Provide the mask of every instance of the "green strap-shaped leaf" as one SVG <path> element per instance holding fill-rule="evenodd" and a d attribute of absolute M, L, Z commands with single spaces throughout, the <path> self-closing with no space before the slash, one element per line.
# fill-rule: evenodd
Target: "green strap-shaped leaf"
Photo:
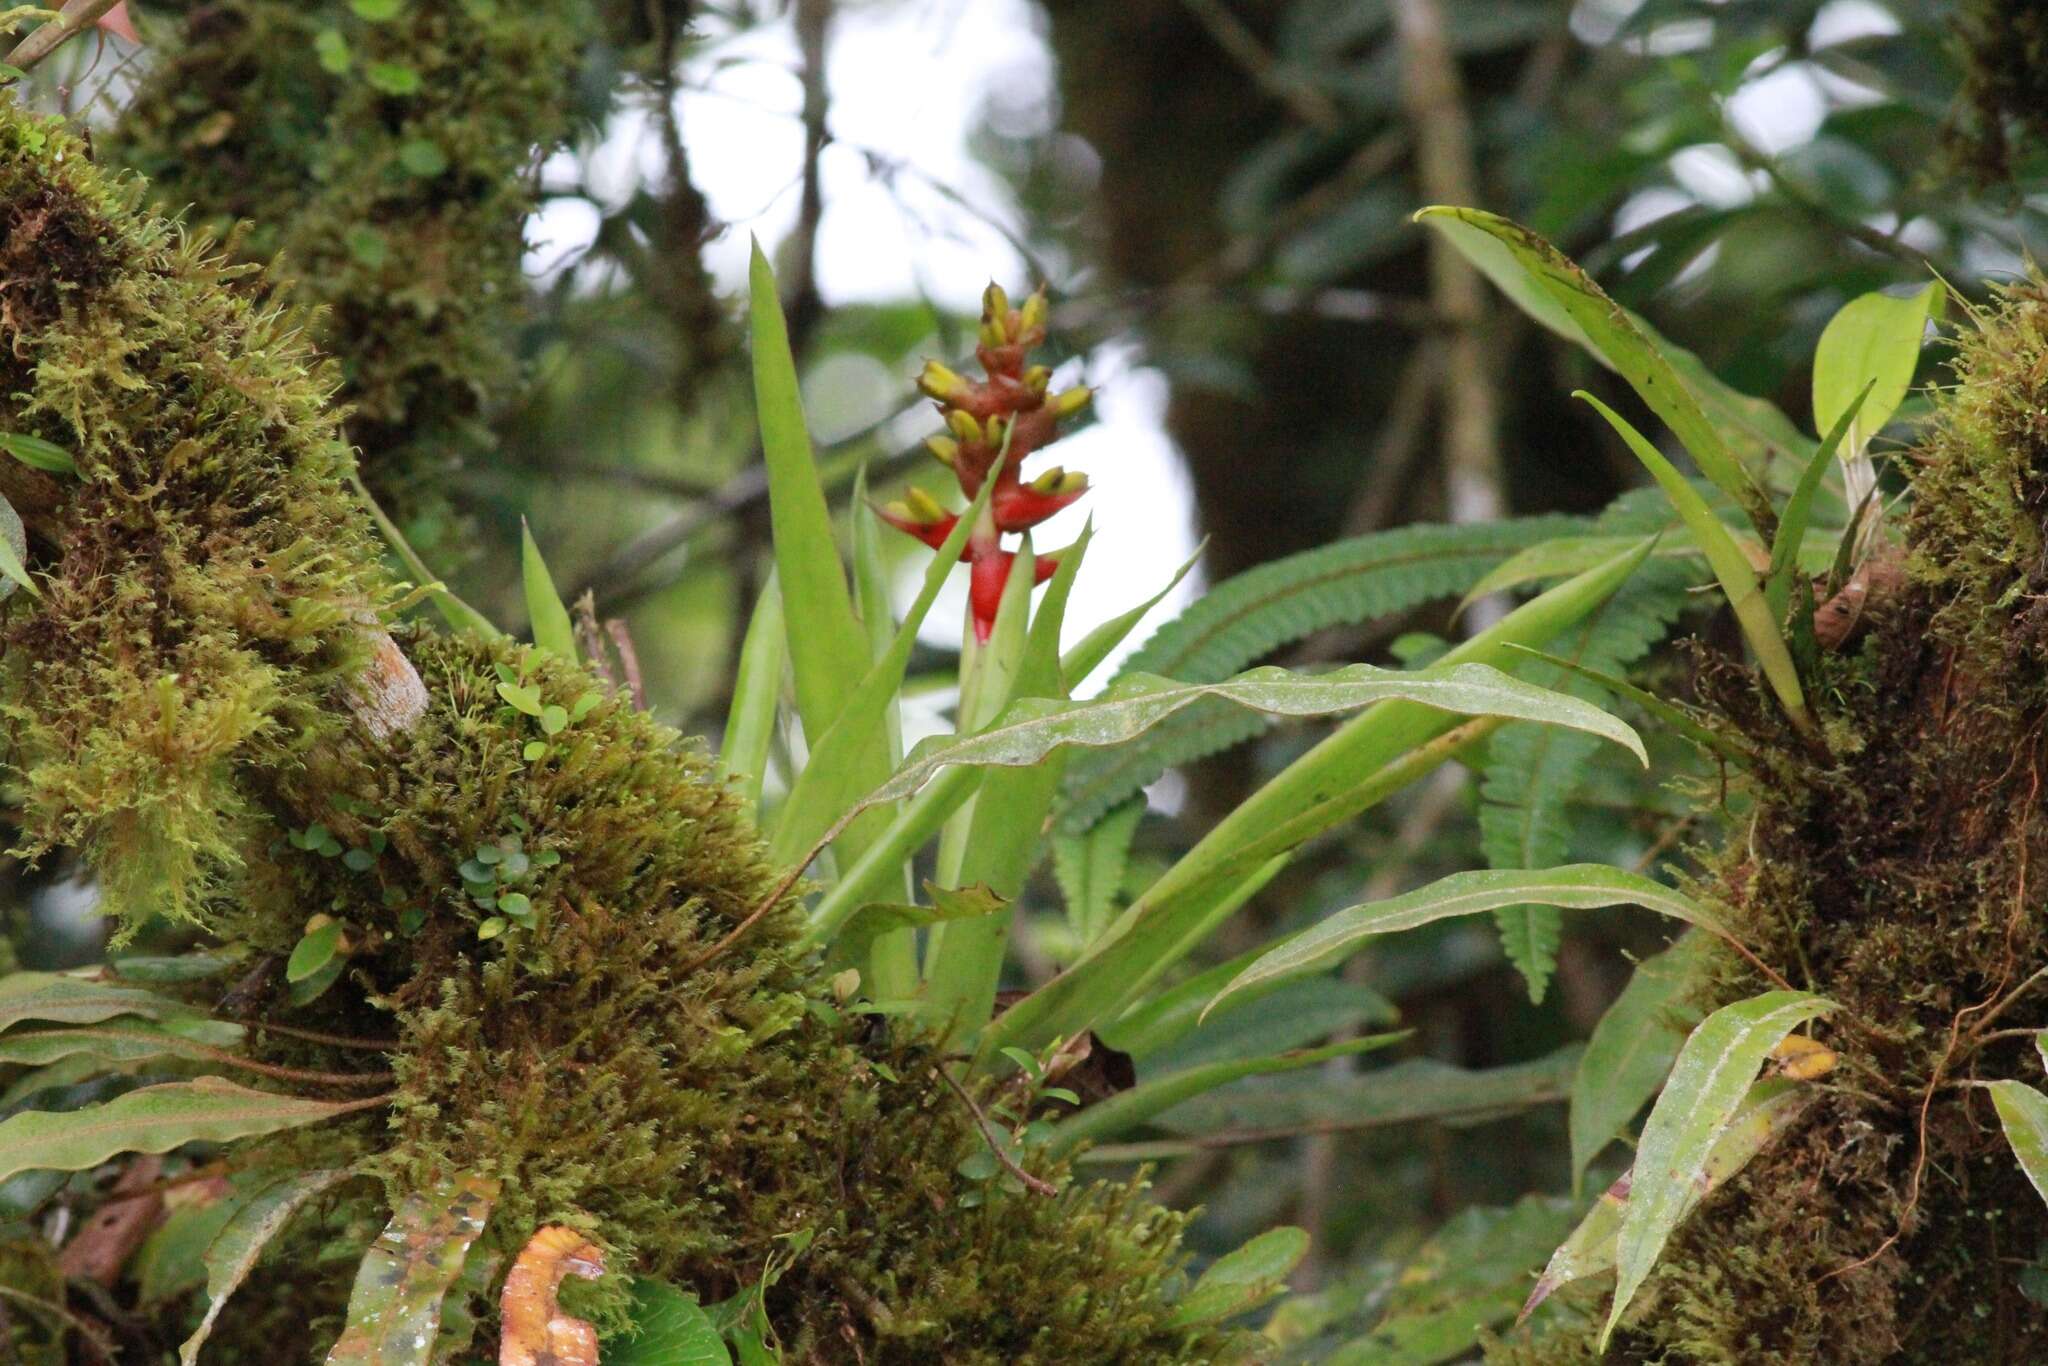
<path fill-rule="evenodd" d="M 0 977 L 0 1031 L 26 1020 L 36 1020 L 68 1024 L 96 1023 L 121 1015 L 136 1015 L 150 1020 L 192 1014 L 191 1006 L 141 989 L 113 985 L 88 978 L 48 972 L 19 972 Z"/>
<path fill-rule="evenodd" d="M 1338 1058 L 1378 1050 L 1410 1037 L 1411 1031 L 1397 1031 L 1259 1058 L 1201 1064 L 1151 1080 L 1092 1104 L 1054 1126 L 1051 1150 L 1062 1155 L 1085 1143 L 1093 1143 L 1126 1133 L 1185 1101 L 1243 1078 L 1291 1072 Z"/>
<path fill-rule="evenodd" d="M 1753 1085 L 1735 1115 L 1711 1149 L 1680 1219 L 1740 1170 L 1775 1137 L 1787 1129 L 1804 1112 L 1812 1094 L 1790 1081 L 1766 1080 Z M 1524 1319 L 1560 1285 L 1615 1270 L 1620 1231 L 1628 1208 L 1634 1176 L 1626 1173 L 1603 1194 L 1565 1242 L 1556 1249 L 1520 1312 Z"/>
<path fill-rule="evenodd" d="M 26 1111 L 0 1122 L 0 1182 L 28 1170 L 75 1171 L 89 1169 L 120 1153 L 163 1153 L 193 1141 L 221 1143 L 315 1123 L 376 1104 L 382 1101 L 328 1102 L 251 1090 L 213 1076 L 148 1086 L 93 1107 L 69 1112 Z"/>
<path fill-rule="evenodd" d="M 856 799 L 886 770 L 888 726 L 918 632 L 963 549 L 976 518 L 991 497 L 997 481 L 991 476 L 928 564 L 920 590 L 885 651 L 869 665 L 865 636 L 861 641 L 862 663 L 842 698 L 831 726 L 814 730 L 808 717 L 805 722 L 812 750 L 777 817 L 769 853 L 778 862 L 794 861 L 843 813 L 862 810 L 908 793 L 872 797 L 856 807 Z M 791 647 L 810 630 L 810 606 L 806 602 L 791 625 Z"/>
<path fill-rule="evenodd" d="M 1799 552 L 1811 521 L 1814 497 L 1828 468 L 1858 412 L 1869 397 L 1871 386 L 1867 384 L 1833 425 L 1809 461 L 1787 499 L 1772 548 L 1771 561 L 1766 580 L 1767 601 L 1775 618 L 1783 621 L 1790 607 L 1792 578 L 1798 567 Z"/>
<path fill-rule="evenodd" d="M 2048 1200 L 2048 1095 L 2022 1082 L 2003 1080 L 1987 1084 L 2007 1140 L 2024 1174 L 2044 1200 Z"/>
<path fill-rule="evenodd" d="M 522 517 L 522 586 L 534 644 L 573 663 L 579 658 L 569 614 L 560 597 L 546 563 L 529 527 Z"/>
<path fill-rule="evenodd" d="M 67 1057 L 85 1056 L 117 1064 L 171 1056 L 207 1061 L 217 1060 L 220 1050 L 240 1042 L 243 1032 L 240 1026 L 195 1017 L 156 1023 L 117 1020 L 106 1025 L 43 1029 L 18 1029 L 0 1035 L 0 1062 L 29 1066 L 44 1066 Z"/>
<path fill-rule="evenodd" d="M 1506 218 L 1474 209 L 1438 206 L 1420 210 L 1416 218 L 1443 233 L 1468 259 L 1530 313 L 1564 335 L 1573 334 L 1628 381 L 1645 403 L 1675 432 L 1704 475 L 1758 519 L 1763 497 L 1751 477 L 1731 456 L 1722 437 L 1676 370 L 1627 315 L 1584 271 L 1536 233 Z"/>
<path fill-rule="evenodd" d="M 1725 1006 L 1711 1014 L 1689 1037 L 1642 1132 L 1627 1205 L 1617 1237 L 1617 1283 L 1613 1303 L 1599 1338 L 1602 1351 L 1675 1229 L 1695 1203 L 1709 1157 L 1739 1111 L 1765 1058 L 1793 1029 L 1835 1007 L 1832 1002 L 1810 993 L 1778 990 Z"/>
<path fill-rule="evenodd" d="M 1699 1012 L 1687 1005 L 1705 981 L 1713 940 L 1705 933 L 1693 929 L 1664 951 L 1639 963 L 1625 988 L 1596 1024 L 1573 1082 L 1569 1123 L 1573 1183 L 1576 1191 L 1591 1160 L 1617 1136 L 1662 1084 L 1689 1028 L 1697 1022 Z"/>
<path fill-rule="evenodd" d="M 63 448 L 43 439 L 19 433 L 0 432 L 0 449 L 24 465 L 44 472 L 76 477 L 77 471 L 72 455 Z"/>
<path fill-rule="evenodd" d="M 772 270 L 756 242 L 749 265 L 752 362 L 758 422 L 768 478 L 772 532 L 776 562 L 785 602 L 799 605 L 787 636 L 800 715 L 808 735 L 822 738 L 871 662 L 865 635 L 857 618 L 839 555 L 804 416 L 798 380 Z"/>
<path fill-rule="evenodd" d="M 1298 1228 L 1284 1227 L 1267 1231 L 1211 1264 L 1174 1309 L 1170 1322 L 1180 1328 L 1222 1321 L 1251 1310 L 1284 1291 L 1286 1278 L 1309 1251 L 1309 1234 Z"/>
<path fill-rule="evenodd" d="M 1265 952 L 1218 994 L 1211 1007 L 1272 979 L 1320 970 L 1346 958 L 1371 937 L 1412 929 L 1444 919 L 1490 911 L 1502 906 L 1531 902 L 1569 909 L 1588 909 L 1631 903 L 1723 935 L 1728 934 L 1711 912 L 1683 894 L 1643 876 L 1601 864 L 1582 863 L 1544 870 L 1483 870 L 1452 874 L 1417 891 L 1385 900 L 1347 907 Z"/>
<path fill-rule="evenodd" d="M 1794 726 L 1810 735 L 1814 728 L 1791 651 L 1778 619 L 1774 617 L 1758 574 L 1729 531 L 1690 484 L 1634 426 L 1594 396 L 1581 390 L 1574 395 L 1588 402 L 1608 421 L 1670 498 L 1686 528 L 1707 559 L 1766 678 Z"/>
<path fill-rule="evenodd" d="M 634 1280 L 631 1335 L 604 1342 L 600 1358 L 606 1366 L 731 1366 L 732 1357 L 715 1323 L 696 1297 L 655 1279 L 643 1278 Z"/>
<path fill-rule="evenodd" d="M 202 1321 L 179 1349 L 182 1366 L 194 1366 L 227 1301 L 246 1278 L 267 1245 L 307 1202 L 352 1176 L 350 1170 L 311 1170 L 278 1178 L 243 1197 L 203 1254 L 208 1302 Z"/>
<path fill-rule="evenodd" d="M 721 766 L 734 781 L 748 812 L 758 812 L 774 734 L 786 658 L 784 608 L 777 580 L 771 570 L 745 634 L 735 677 L 734 690 L 720 749 Z"/>
<path fill-rule="evenodd" d="M 438 1335 L 444 1298 L 463 1272 L 468 1251 L 484 1227 L 497 1196 L 497 1182 L 469 1175 L 406 1198 L 359 1265 L 342 1334 L 326 1359 L 329 1366 L 426 1366 Z"/>

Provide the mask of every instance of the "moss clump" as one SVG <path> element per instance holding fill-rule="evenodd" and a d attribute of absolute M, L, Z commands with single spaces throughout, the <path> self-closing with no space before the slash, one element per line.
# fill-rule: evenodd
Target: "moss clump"
<path fill-rule="evenodd" d="M 288 767 L 338 729 L 331 693 L 360 667 L 359 621 L 372 616 L 386 592 L 363 515 L 344 492 L 350 457 L 326 402 L 332 376 L 299 339 L 291 316 L 259 307 L 234 286 L 234 272 L 161 221 L 132 212 L 138 188 L 100 174 L 68 133 L 8 110 L 0 119 L 0 261 L 29 287 L 9 290 L 0 323 L 0 427 L 43 437 L 73 452 L 80 475 L 74 484 L 10 469 L 7 484 L 35 534 L 41 601 L 17 593 L 7 604 L 4 711 L 9 765 L 21 776 L 23 853 L 75 846 L 95 861 L 113 910 L 131 922 L 154 912 L 202 919 L 269 828 L 249 799 L 246 774 Z"/>
<path fill-rule="evenodd" d="M 2013 180 L 2015 149 L 2048 138 L 2048 15 L 2032 0 L 1967 0 L 1954 22 L 1963 68 L 1963 85 L 1947 129 L 1950 153 L 1960 169 L 1983 185 Z"/>
<path fill-rule="evenodd" d="M 0 105 L 0 255 L 25 260 L 43 242 L 44 281 L 0 331 L 7 424 L 74 449 L 79 480 L 28 485 L 42 597 L 7 602 L 7 759 L 21 778 L 28 845 L 80 844 L 129 918 L 181 909 L 276 965 L 317 911 L 347 922 L 346 971 L 306 1005 L 291 1006 L 274 976 L 238 996 L 256 1019 L 381 1041 L 372 1052 L 255 1031 L 271 1061 L 394 1074 L 389 1107 L 235 1149 L 250 1164 L 363 1167 L 381 1181 L 351 1185 L 326 1213 L 346 1253 L 407 1193 L 463 1173 L 504 1183 L 486 1239 L 509 1252 L 544 1221 L 570 1222 L 607 1246 L 613 1269 L 586 1310 L 616 1324 L 629 1274 L 665 1275 L 712 1300 L 765 1282 L 769 1316 L 796 1359 L 857 1352 L 877 1362 L 1208 1362 L 1230 1355 L 1229 1335 L 1174 1326 L 1181 1218 L 1147 1204 L 1137 1186 L 1068 1185 L 1056 1199 L 1006 1193 L 959 1170 L 984 1140 L 922 1043 L 877 1043 L 833 1008 L 788 945 L 796 911 L 782 904 L 734 944 L 713 951 L 778 885 L 760 845 L 708 759 L 563 660 L 502 642 L 398 633 L 423 685 L 424 711 L 380 734 L 349 719 L 388 589 L 361 511 L 342 493 L 350 459 L 327 401 L 332 377 L 250 283 L 135 208 L 138 189 L 98 172 L 69 134 Z M 333 1325 L 346 1278 L 329 1262 L 302 1276 L 280 1260 L 230 1310 L 222 1346 L 253 1356 L 278 1324 Z M 557 705 L 569 720 L 546 735 L 527 712 Z"/>
<path fill-rule="evenodd" d="M 343 0 L 190 0 L 152 8 L 173 36 L 105 141 L 105 156 L 148 176 L 157 205 L 219 233 L 246 219 L 254 226 L 233 241 L 237 259 L 275 266 L 297 302 L 319 306 L 315 330 L 323 349 L 343 361 L 341 397 L 352 409 L 347 426 L 372 488 L 431 542 L 449 517 L 444 478 L 460 457 L 489 446 L 482 418 L 517 376 L 513 347 L 525 299 L 522 225 L 536 204 L 536 158 L 594 124 L 606 108 L 605 81 L 587 79 L 593 68 L 614 61 L 635 36 L 614 5 L 578 0 L 405 3 L 388 19 L 369 21 Z"/>

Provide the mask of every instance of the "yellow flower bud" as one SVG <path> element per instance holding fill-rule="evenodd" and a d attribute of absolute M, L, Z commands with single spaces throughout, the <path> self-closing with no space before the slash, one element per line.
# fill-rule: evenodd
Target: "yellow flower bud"
<path fill-rule="evenodd" d="M 906 493 L 907 510 L 913 520 L 926 524 L 939 521 L 945 517 L 946 513 L 942 506 L 921 488 L 913 486 Z"/>
<path fill-rule="evenodd" d="M 999 327 L 1006 323 L 1010 310 L 1010 302 L 1006 293 L 999 284 L 992 281 L 987 287 L 983 296 L 982 318 L 984 322 L 995 322 Z"/>
<path fill-rule="evenodd" d="M 956 465 L 960 449 L 959 443 L 952 438 L 940 435 L 934 435 L 926 439 L 925 445 L 929 452 L 941 463 L 950 468 Z"/>
<path fill-rule="evenodd" d="M 962 442 L 980 442 L 983 438 L 983 432 L 973 415 L 959 409 L 949 409 L 944 416 L 948 426 L 956 437 Z"/>
<path fill-rule="evenodd" d="M 1040 365 L 1031 367 L 1023 373 L 1022 382 L 1029 391 L 1042 397 L 1048 390 L 1052 372 L 1048 367 Z"/>
<path fill-rule="evenodd" d="M 1049 308 L 1045 286 L 1041 284 L 1024 302 L 1020 311 L 1020 324 L 1023 331 L 1027 332 L 1045 325 L 1048 318 Z"/>
<path fill-rule="evenodd" d="M 1061 392 L 1052 399 L 1052 406 L 1056 415 L 1063 418 L 1076 414 L 1088 404 L 1092 397 L 1092 392 L 1087 386 L 1078 386 Z"/>
<path fill-rule="evenodd" d="M 969 390 L 968 382 L 964 378 L 938 361 L 927 361 L 918 378 L 918 387 L 929 397 L 944 402 L 957 401 L 966 396 Z"/>

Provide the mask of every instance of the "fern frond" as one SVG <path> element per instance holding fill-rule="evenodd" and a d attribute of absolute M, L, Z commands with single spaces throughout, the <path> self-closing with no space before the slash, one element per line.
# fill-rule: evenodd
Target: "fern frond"
<path fill-rule="evenodd" d="M 1117 807 L 1087 832 L 1056 834 L 1052 841 L 1053 869 L 1064 898 L 1069 926 L 1082 947 L 1090 945 L 1111 920 L 1128 863 L 1130 845 L 1146 806 L 1141 797 Z"/>
<path fill-rule="evenodd" d="M 1546 516 L 1482 525 L 1417 525 L 1345 540 L 1256 567 L 1215 587 L 1155 633 L 1119 672 L 1153 672 L 1185 682 L 1214 682 L 1243 670 L 1275 650 L 1329 627 L 1362 623 L 1463 593 L 1505 558 L 1549 538 L 1588 531 L 1586 519 Z M 1069 834 L 1086 830 L 1169 769 L 1223 750 L 1264 732 L 1267 721 L 1220 703 L 1191 707 L 1135 743 L 1078 757 L 1069 764 L 1060 824 Z"/>
<path fill-rule="evenodd" d="M 1492 868 L 1541 868 L 1568 862 L 1572 852 L 1570 804 L 1595 760 L 1595 743 L 1578 743 L 1581 737 L 1547 733 L 1557 729 L 1518 723 L 1500 729 L 1489 746 L 1481 792 L 1480 824 L 1482 852 Z M 1687 601 L 1687 587 L 1698 571 L 1688 563 L 1651 561 L 1599 611 L 1558 644 L 1554 652 L 1580 665 L 1615 673 L 1640 658 L 1665 635 Z M 1555 907 L 1522 905 L 1495 912 L 1506 954 L 1524 976 L 1533 1002 L 1541 1003 L 1554 968 L 1561 935 L 1561 914 Z M 1604 695 L 1595 682 L 1548 664 L 1518 672 L 1530 681 L 1591 699 Z"/>

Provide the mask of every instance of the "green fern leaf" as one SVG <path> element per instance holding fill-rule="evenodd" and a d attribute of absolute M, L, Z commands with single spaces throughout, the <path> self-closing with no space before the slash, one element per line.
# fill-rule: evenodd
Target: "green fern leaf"
<path fill-rule="evenodd" d="M 1056 834 L 1052 842 L 1054 874 L 1065 899 L 1068 923 L 1082 947 L 1090 944 L 1110 922 L 1128 865 L 1130 845 L 1146 806 L 1142 797 L 1124 803 L 1086 832 Z"/>
<path fill-rule="evenodd" d="M 1329 627 L 1362 623 L 1463 593 L 1509 556 L 1547 539 L 1589 530 L 1586 519 L 1549 516 L 1481 525 L 1459 526 L 1418 525 L 1356 537 L 1259 566 L 1220 584 L 1155 633 L 1123 667 L 1122 672 L 1151 672 L 1187 682 L 1213 682 L 1231 676 L 1281 647 Z M 1069 834 L 1084 832 L 1168 770 L 1262 734 L 1268 722 L 1222 703 L 1191 707 L 1136 743 L 1075 758 L 1069 766 L 1060 825 Z"/>
<path fill-rule="evenodd" d="M 1579 737 L 1545 733 L 1557 729 L 1519 723 L 1502 728 L 1490 743 L 1481 794 L 1480 824 L 1482 852 L 1492 868 L 1544 868 L 1569 861 L 1572 852 L 1570 804 L 1595 761 L 1596 743 L 1577 743 Z M 1697 568 L 1684 562 L 1650 562 L 1594 616 L 1560 644 L 1560 655 L 1606 672 L 1617 672 L 1642 656 L 1665 635 L 1687 600 L 1686 590 Z M 1554 969 L 1561 936 L 1561 914 L 1554 906 L 1522 905 L 1495 911 L 1506 954 L 1525 978 L 1533 1002 L 1541 1003 Z M 1552 665 L 1521 673 L 1530 681 L 1592 699 L 1602 695 L 1598 685 Z"/>

